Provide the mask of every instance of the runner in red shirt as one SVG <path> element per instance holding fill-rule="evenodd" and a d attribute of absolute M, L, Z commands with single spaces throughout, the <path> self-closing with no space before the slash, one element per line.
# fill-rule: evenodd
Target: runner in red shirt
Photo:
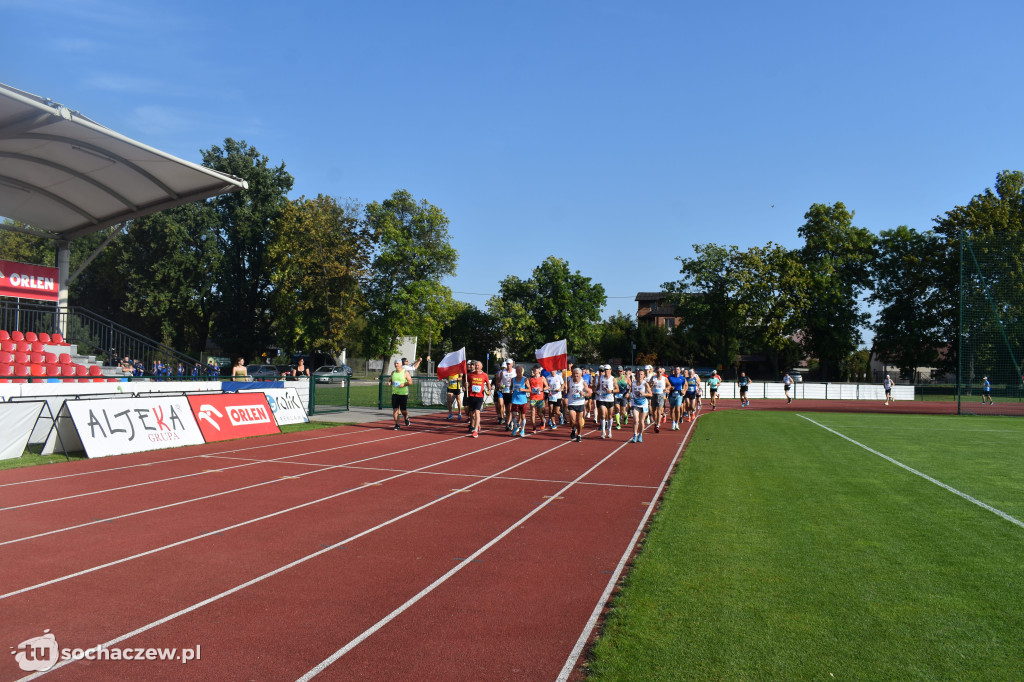
<path fill-rule="evenodd" d="M 531 425 L 535 435 L 537 432 L 537 420 L 539 416 L 542 429 L 544 425 L 546 394 L 549 390 L 547 379 L 540 375 L 541 369 L 539 365 L 535 365 L 532 369 L 532 375 L 528 381 L 529 385 L 529 393 L 528 398 L 531 409 Z"/>
<path fill-rule="evenodd" d="M 477 438 L 480 424 L 480 418 L 483 407 L 484 397 L 490 388 L 489 376 L 483 370 L 483 363 L 476 360 L 473 371 L 468 373 L 465 386 L 466 396 L 464 403 L 468 413 L 470 433 L 471 437 Z"/>

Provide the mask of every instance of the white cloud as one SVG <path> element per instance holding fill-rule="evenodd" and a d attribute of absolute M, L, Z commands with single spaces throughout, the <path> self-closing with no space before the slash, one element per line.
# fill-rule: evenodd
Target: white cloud
<path fill-rule="evenodd" d="M 85 84 L 91 88 L 108 91 L 130 93 L 152 93 L 161 91 L 160 84 L 150 79 L 120 74 L 109 74 L 97 74 L 86 79 Z"/>

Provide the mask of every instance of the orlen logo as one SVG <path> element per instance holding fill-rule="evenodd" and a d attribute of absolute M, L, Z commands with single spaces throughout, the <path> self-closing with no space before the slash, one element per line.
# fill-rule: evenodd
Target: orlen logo
<path fill-rule="evenodd" d="M 229 420 L 233 425 L 238 426 L 253 424 L 270 423 L 273 421 L 271 415 L 265 406 L 256 404 L 258 405 L 247 405 L 230 407 L 228 411 Z"/>
<path fill-rule="evenodd" d="M 47 628 L 42 636 L 32 638 L 19 644 L 16 650 L 11 651 L 20 667 L 24 671 L 31 671 L 38 672 L 48 670 L 56 664 L 59 656 L 59 649 L 54 635 Z"/>

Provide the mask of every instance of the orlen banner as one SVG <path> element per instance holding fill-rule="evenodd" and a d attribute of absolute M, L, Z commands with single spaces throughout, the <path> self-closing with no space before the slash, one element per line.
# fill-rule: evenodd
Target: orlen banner
<path fill-rule="evenodd" d="M 149 398 L 114 398 L 90 400 L 68 400 L 65 404 L 88 457 L 93 458 L 204 443 L 187 400 L 181 396 L 162 396 Z"/>
<path fill-rule="evenodd" d="M 0 296 L 58 302 L 58 272 L 57 268 L 0 260 Z"/>
<path fill-rule="evenodd" d="M 280 433 L 266 398 L 261 391 L 244 391 L 236 393 L 189 395 L 188 401 L 204 438 L 208 442 L 245 437 Z"/>

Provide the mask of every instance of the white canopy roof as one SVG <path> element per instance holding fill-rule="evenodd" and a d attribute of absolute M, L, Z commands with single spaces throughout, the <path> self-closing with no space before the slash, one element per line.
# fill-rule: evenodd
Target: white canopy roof
<path fill-rule="evenodd" d="M 47 99 L 0 84 L 0 216 L 20 221 L 34 228 L 32 233 L 69 241 L 129 219 L 247 187 L 244 180 L 178 158 L 123 136 L 96 123 L 79 113 Z"/>

